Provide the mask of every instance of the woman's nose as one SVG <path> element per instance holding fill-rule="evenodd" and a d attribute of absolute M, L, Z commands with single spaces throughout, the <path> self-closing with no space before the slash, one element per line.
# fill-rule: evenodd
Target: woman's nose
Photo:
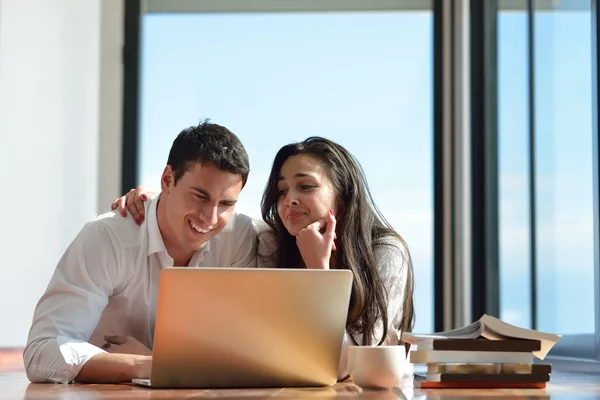
<path fill-rule="evenodd" d="M 285 204 L 289 206 L 298 204 L 297 197 L 292 191 L 288 191 L 288 192 L 285 197 Z"/>

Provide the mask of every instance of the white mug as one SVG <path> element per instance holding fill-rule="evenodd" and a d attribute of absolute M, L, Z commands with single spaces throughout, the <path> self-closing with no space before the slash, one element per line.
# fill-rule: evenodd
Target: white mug
<path fill-rule="evenodd" d="M 348 351 L 348 369 L 351 377 L 356 385 L 365 388 L 388 389 L 399 386 L 407 369 L 407 360 L 405 347 L 402 345 L 392 345 L 390 346 L 349 346 Z"/>

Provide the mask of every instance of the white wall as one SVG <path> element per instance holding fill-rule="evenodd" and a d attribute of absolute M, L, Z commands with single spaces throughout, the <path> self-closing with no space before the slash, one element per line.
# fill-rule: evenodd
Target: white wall
<path fill-rule="evenodd" d="M 105 210 L 121 192 L 121 153 L 122 145 L 123 73 L 122 52 L 124 41 L 123 21 L 124 15 L 123 0 L 99 0 L 101 4 L 100 46 L 100 113 L 99 128 L 100 148 L 98 194 L 98 210 Z"/>
<path fill-rule="evenodd" d="M 121 87 L 120 52 L 122 40 L 122 5 L 120 0 L 1 0 L 0 5 L 0 180 L 2 187 L 0 194 L 0 252 L 2 256 L 0 282 L 0 347 L 19 347 L 25 344 L 33 310 L 49 279 L 60 256 L 86 220 L 107 206 L 107 201 L 118 195 L 120 182 L 120 131 Z"/>

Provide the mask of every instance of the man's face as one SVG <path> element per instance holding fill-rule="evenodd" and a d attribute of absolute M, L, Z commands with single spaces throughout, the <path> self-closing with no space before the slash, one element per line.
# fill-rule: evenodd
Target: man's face
<path fill-rule="evenodd" d="M 195 162 L 174 185 L 174 173 L 170 166 L 165 167 L 161 180 L 161 202 L 166 202 L 165 213 L 166 226 L 160 226 L 161 232 L 167 248 L 172 247 L 178 254 L 193 253 L 203 248 L 208 241 L 225 227 L 234 212 L 235 205 L 242 188 L 242 176 L 218 169 L 213 163 L 201 164 Z"/>

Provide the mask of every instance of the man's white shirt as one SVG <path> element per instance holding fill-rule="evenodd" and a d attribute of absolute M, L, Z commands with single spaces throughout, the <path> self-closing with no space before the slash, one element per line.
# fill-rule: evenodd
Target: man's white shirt
<path fill-rule="evenodd" d="M 28 378 L 33 382 L 71 382 L 90 358 L 105 351 L 100 348 L 105 342 L 104 335 L 121 335 L 132 336 L 151 349 L 153 344 L 156 305 L 160 271 L 164 268 L 173 266 L 173 259 L 168 255 L 158 227 L 156 210 L 160 195 L 145 203 L 146 219 L 139 227 L 129 215 L 126 219 L 114 211 L 100 215 L 88 222 L 70 245 L 59 262 L 47 288 L 36 307 L 24 355 L 24 362 Z M 252 267 L 256 265 L 256 236 L 251 218 L 241 214 L 234 214 L 223 230 L 207 242 L 206 246 L 192 257 L 189 267 Z"/>

